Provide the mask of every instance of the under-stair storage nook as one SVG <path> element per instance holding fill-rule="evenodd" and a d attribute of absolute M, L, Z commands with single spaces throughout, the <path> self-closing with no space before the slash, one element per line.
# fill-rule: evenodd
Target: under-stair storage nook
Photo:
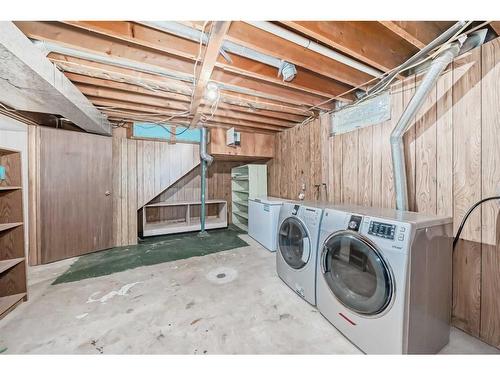
<path fill-rule="evenodd" d="M 143 237 L 197 231 L 201 229 L 201 201 L 180 201 L 178 202 L 161 202 L 148 204 L 139 210 L 139 234 Z M 210 229 L 223 228 L 227 227 L 227 202 L 224 200 L 206 200 L 206 219 L 205 228 Z"/>

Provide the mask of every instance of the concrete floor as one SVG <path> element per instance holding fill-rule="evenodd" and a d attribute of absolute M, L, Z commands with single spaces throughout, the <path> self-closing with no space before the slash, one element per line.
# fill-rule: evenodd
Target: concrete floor
<path fill-rule="evenodd" d="M 0 352 L 6 347 L 5 354 L 23 353 L 137 354 L 360 354 L 358 350 L 319 314 L 317 310 L 300 299 L 282 283 L 275 273 L 275 257 L 246 235 L 241 236 L 250 246 L 204 256 L 139 268 L 106 276 L 52 286 L 51 282 L 68 268 L 74 259 L 29 269 L 29 300 L 0 321 Z M 459 331 L 454 329 L 449 344 L 442 353 L 499 353 L 499 351 Z M 226 274 L 223 279 L 216 276 L 222 273 Z"/>

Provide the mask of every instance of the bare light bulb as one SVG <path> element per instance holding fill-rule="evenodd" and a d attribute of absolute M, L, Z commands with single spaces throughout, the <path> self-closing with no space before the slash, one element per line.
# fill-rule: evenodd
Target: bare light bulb
<path fill-rule="evenodd" d="M 211 82 L 207 85 L 206 95 L 205 95 L 207 100 L 211 102 L 213 102 L 217 99 L 218 95 L 218 86 L 215 84 Z"/>

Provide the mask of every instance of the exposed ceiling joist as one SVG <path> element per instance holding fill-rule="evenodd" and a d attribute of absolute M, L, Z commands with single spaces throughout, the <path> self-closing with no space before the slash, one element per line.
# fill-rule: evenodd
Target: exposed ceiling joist
<path fill-rule="evenodd" d="M 193 116 L 190 125 L 193 127 L 198 126 L 202 115 L 202 108 L 200 105 L 205 93 L 209 81 L 211 76 L 225 36 L 231 23 L 230 21 L 217 21 L 212 24 L 212 29 L 209 38 L 208 44 L 204 50 L 204 54 L 199 72 L 197 72 L 197 77 L 190 107 L 190 111 Z"/>
<path fill-rule="evenodd" d="M 61 69 L 67 73 L 74 73 L 88 77 L 101 78 L 110 82 L 133 82 L 137 85 L 150 87 L 191 96 L 191 85 L 178 81 L 174 81 L 168 78 L 140 72 L 113 66 L 106 65 L 76 58 L 54 54 L 49 56 Z M 306 110 L 305 107 L 261 97 L 253 96 L 246 94 L 226 91 L 222 90 L 221 100 L 225 103 L 240 107 L 246 111 L 269 111 L 275 113 L 278 117 L 283 115 L 308 116 L 313 113 Z"/>
<path fill-rule="evenodd" d="M 491 23 L 490 21 L 490 26 L 491 26 L 498 36 L 500 36 L 500 21 L 492 21 Z"/>
<path fill-rule="evenodd" d="M 70 73 L 66 73 L 66 76 L 73 82 L 77 84 L 85 84 L 98 87 L 110 88 L 127 92 L 137 93 L 146 95 L 184 102 L 190 102 L 191 96 L 187 95 L 158 90 L 152 90 L 143 86 L 92 77 L 80 74 Z M 222 100 L 218 107 L 221 110 L 227 110 L 240 113 L 243 115 L 250 115 L 256 118 L 262 118 L 262 121 L 272 121 L 276 119 L 295 123 L 300 122 L 305 119 L 306 116 L 301 116 L 278 112 L 274 112 L 265 110 L 253 109 L 248 106 L 244 107 L 231 104 L 226 104 Z M 91 97 L 91 101 L 95 103 L 95 101 Z"/>
<path fill-rule="evenodd" d="M 137 23 L 121 21 L 73 21 L 64 23 L 103 35 L 117 38 L 132 43 L 194 60 L 198 50 L 198 43 Z M 232 60 L 230 64 L 220 55 L 217 60 L 216 69 L 221 71 L 237 73 L 243 76 L 266 81 L 299 90 L 326 97 L 336 96 L 346 91 L 351 87 L 334 80 L 326 78 L 300 67 L 294 80 L 290 82 L 285 82 L 278 76 L 276 68 L 235 54 L 228 53 Z"/>
<path fill-rule="evenodd" d="M 241 21 L 233 22 L 228 34 L 227 39 L 263 53 L 269 54 L 287 61 L 299 66 L 351 86 L 358 86 L 368 81 L 374 77 L 334 60 L 313 51 L 305 49 L 301 46 L 278 37 L 251 25 Z"/>
<path fill-rule="evenodd" d="M 432 21 L 378 21 L 383 25 L 394 33 L 396 34 L 419 49 L 423 48 L 448 28 L 452 26 L 454 22 L 450 22 L 444 21 L 440 22 Z"/>
<path fill-rule="evenodd" d="M 62 45 L 79 50 L 96 53 L 108 59 L 113 58 L 117 61 L 134 62 L 141 64 L 145 64 L 165 70 L 165 76 L 178 74 L 192 79 L 194 61 L 170 55 L 163 52 L 139 45 L 130 49 L 130 43 L 98 34 L 85 32 L 80 29 L 67 25 L 55 22 L 40 22 L 22 21 L 15 23 L 30 37 Z M 257 87 L 263 87 L 259 90 L 264 95 L 279 97 L 279 100 L 296 104 L 315 106 L 324 101 L 330 95 L 320 96 L 278 84 L 247 77 L 226 70 L 216 70 L 216 74 L 218 83 L 233 86 L 236 79 L 238 83 L 238 87 L 242 89 L 253 90 Z M 332 86 L 337 94 L 344 92 L 345 85 L 336 88 Z M 348 101 L 353 97 L 346 97 Z M 322 109 L 331 109 L 326 106 Z"/>
<path fill-rule="evenodd" d="M 3 93 L 2 99 L 7 104 L 19 110 L 43 112 L 61 115 L 79 127 L 89 132 L 107 135 L 111 134 L 111 127 L 105 116 L 97 110 L 79 90 L 50 62 L 12 22 L 0 22 L 0 86 Z"/>
<path fill-rule="evenodd" d="M 389 30 L 375 21 L 281 21 L 281 23 L 301 33 L 314 40 L 317 40 L 352 57 L 383 71 L 387 71 L 399 65 L 418 51 L 411 43 L 402 42 Z"/>

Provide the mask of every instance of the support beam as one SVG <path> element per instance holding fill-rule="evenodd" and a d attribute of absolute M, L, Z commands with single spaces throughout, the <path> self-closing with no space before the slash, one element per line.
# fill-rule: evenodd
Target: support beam
<path fill-rule="evenodd" d="M 194 90 L 193 97 L 191 102 L 190 111 L 193 116 L 191 123 L 192 127 L 198 126 L 202 113 L 200 106 L 202 100 L 209 80 L 211 76 L 225 36 L 231 23 L 230 21 L 217 21 L 213 23 L 209 41 L 204 53 L 201 66 L 198 73 Z"/>
<path fill-rule="evenodd" d="M 1 101 L 19 110 L 42 112 L 61 115 L 79 127 L 89 132 L 107 135 L 111 135 L 111 127 L 105 116 L 96 109 L 88 100 L 43 54 L 12 22 L 0 22 L 0 83 Z"/>
<path fill-rule="evenodd" d="M 145 46 L 152 49 L 169 53 L 184 58 L 195 59 L 199 47 L 198 43 L 137 23 L 125 21 L 66 21 L 65 24 L 80 28 L 87 31 L 123 40 L 138 46 Z M 297 76 L 290 82 L 284 82 L 277 74 L 277 68 L 234 54 L 228 53 L 232 60 L 230 64 L 221 56 L 217 57 L 216 70 L 236 73 L 246 77 L 274 83 L 306 92 L 327 97 L 335 96 L 347 91 L 350 87 L 334 80 L 323 77 L 297 66 Z M 386 29 L 379 25 L 382 29 Z"/>
<path fill-rule="evenodd" d="M 442 21 L 444 22 L 428 21 L 378 21 L 383 25 L 394 33 L 396 34 L 419 49 L 423 48 L 443 32 L 454 24 L 454 22 Z"/>
<path fill-rule="evenodd" d="M 490 22 L 490 25 L 495 32 L 496 32 L 497 36 L 500 36 L 500 21 L 494 21 Z"/>
<path fill-rule="evenodd" d="M 242 21 L 234 21 L 228 33 L 227 39 L 258 51 L 267 54 L 280 58 L 302 67 L 350 86 L 358 86 L 372 79 L 373 77 L 365 73 L 308 49 L 269 33 Z"/>
<path fill-rule="evenodd" d="M 352 57 L 383 71 L 387 71 L 401 64 L 418 51 L 412 44 L 405 42 L 401 42 L 392 32 L 382 25 L 375 21 L 282 21 L 281 23 L 296 31 L 305 35 L 313 40 L 317 40 Z"/>

